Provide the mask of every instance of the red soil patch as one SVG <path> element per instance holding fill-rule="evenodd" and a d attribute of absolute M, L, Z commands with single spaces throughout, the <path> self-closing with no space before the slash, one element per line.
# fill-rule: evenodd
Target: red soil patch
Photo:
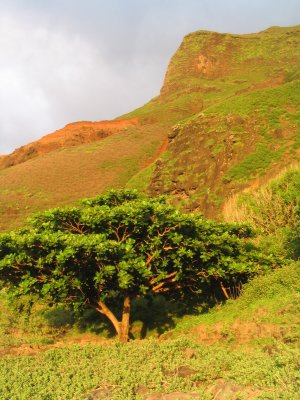
<path fill-rule="evenodd" d="M 47 135 L 36 141 L 21 147 L 9 155 L 0 157 L 0 169 L 6 168 L 15 165 L 19 164 L 31 158 L 36 157 L 42 154 L 48 153 L 59 148 L 69 147 L 97 141 L 113 134 L 121 131 L 129 127 L 136 126 L 139 124 L 137 118 L 128 119 L 109 121 L 90 122 L 86 121 L 71 123 L 67 125 L 63 128 Z"/>
<path fill-rule="evenodd" d="M 169 139 L 165 139 L 163 143 L 161 145 L 153 155 L 154 156 L 143 164 L 143 168 L 145 168 L 147 167 L 158 159 L 166 150 L 168 146 L 169 141 L 167 140 Z"/>
<path fill-rule="evenodd" d="M 94 122 L 86 121 L 76 122 L 68 124 L 63 128 L 47 135 L 41 138 L 38 142 L 41 143 L 50 143 L 55 142 L 60 138 L 64 143 L 68 137 L 80 134 L 82 132 L 96 133 L 102 130 L 107 132 L 114 133 L 129 127 L 138 125 L 138 121 L 137 118 L 133 118 L 129 119 L 112 121 L 102 121 Z"/>

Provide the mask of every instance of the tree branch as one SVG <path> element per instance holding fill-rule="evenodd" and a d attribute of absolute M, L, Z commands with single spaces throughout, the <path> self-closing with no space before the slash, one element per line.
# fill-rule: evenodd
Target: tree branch
<path fill-rule="evenodd" d="M 165 276 L 163 279 L 168 279 L 174 277 L 177 273 L 177 271 L 175 271 Z M 149 283 L 152 285 L 156 283 L 158 279 L 157 277 L 152 279 L 151 279 Z"/>
<path fill-rule="evenodd" d="M 220 282 L 220 285 L 224 295 L 225 295 L 225 297 L 227 300 L 231 298 L 230 297 L 227 292 L 226 288 L 224 287 L 223 282 Z"/>
<path fill-rule="evenodd" d="M 88 229 L 84 230 L 83 227 L 83 225 L 78 222 L 70 223 L 72 222 L 65 222 L 64 221 L 63 226 L 68 230 L 82 234 L 86 234 L 84 233 L 88 232 Z"/>
<path fill-rule="evenodd" d="M 169 228 L 165 228 L 163 232 L 161 234 L 157 229 L 157 232 L 158 236 L 162 237 L 168 233 L 169 233 L 174 230 L 181 225 L 178 224 Z"/>

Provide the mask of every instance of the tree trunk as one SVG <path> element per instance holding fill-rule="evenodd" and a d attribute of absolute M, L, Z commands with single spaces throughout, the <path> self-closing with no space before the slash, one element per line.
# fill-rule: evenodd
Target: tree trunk
<path fill-rule="evenodd" d="M 129 296 L 125 296 L 123 304 L 122 320 L 118 321 L 116 317 L 110 309 L 100 300 L 97 304 L 97 311 L 106 316 L 112 323 L 116 331 L 118 338 L 121 343 L 125 343 L 128 342 L 129 336 L 129 331 L 130 323 L 129 325 L 130 315 L 130 306 L 131 300 Z"/>
<path fill-rule="evenodd" d="M 119 337 L 120 333 L 120 323 L 110 309 L 101 301 L 100 300 L 97 304 L 98 306 L 96 309 L 102 314 L 106 316 L 112 323 Z"/>
<path fill-rule="evenodd" d="M 227 291 L 222 282 L 220 282 L 220 285 L 223 293 L 226 299 L 229 300 L 230 298 L 230 297 L 227 292 Z"/>
<path fill-rule="evenodd" d="M 128 342 L 129 336 L 129 332 L 130 322 L 129 324 L 130 316 L 130 297 L 126 296 L 124 300 L 123 307 L 122 320 L 120 326 L 120 331 L 118 334 L 119 339 L 121 343 L 125 343 Z"/>

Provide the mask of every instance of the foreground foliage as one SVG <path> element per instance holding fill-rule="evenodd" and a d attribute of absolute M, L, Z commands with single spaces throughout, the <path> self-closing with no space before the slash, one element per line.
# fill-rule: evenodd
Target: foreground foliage
<path fill-rule="evenodd" d="M 160 342 L 156 340 L 146 340 L 142 342 L 133 342 L 124 347 L 119 345 L 75 347 L 47 351 L 36 356 L 6 357 L 0 359 L 1 374 L 0 379 L 0 397 L 4 400 L 56 400 L 60 399 L 69 400 L 87 399 L 90 390 L 101 387 L 110 391 L 112 400 L 144 399 L 136 393 L 140 384 L 146 386 L 149 392 L 159 392 L 166 393 L 178 391 L 187 392 L 193 391 L 199 394 L 199 399 L 212 400 L 214 396 L 209 393 L 209 386 L 221 379 L 244 386 L 249 386 L 259 394 L 256 399 L 273 399 L 298 400 L 300 377 L 298 367 L 300 360 L 300 351 L 275 341 L 272 347 L 272 355 L 265 349 L 246 351 L 241 349 L 231 350 L 219 346 L 205 347 L 183 337 L 174 341 Z M 195 372 L 189 377 L 181 377 L 175 374 L 179 366 L 188 366 Z M 194 356 L 187 360 L 186 353 L 187 347 Z"/>
<path fill-rule="evenodd" d="M 150 294 L 164 294 L 170 298 L 199 297 L 222 294 L 229 299 L 228 287 L 235 290 L 250 277 L 272 265 L 272 259 L 263 256 L 246 239 L 252 236 L 252 231 L 246 226 L 222 224 L 206 220 L 200 215 L 187 215 L 166 204 L 165 197 L 153 198 L 140 197 L 136 191 L 111 191 L 106 195 L 84 200 L 78 208 L 56 209 L 39 214 L 32 218 L 29 228 L 0 236 L 0 276 L 12 293 L 18 296 L 35 293 L 56 303 L 64 302 L 70 304 L 75 310 L 87 305 L 93 307 L 111 321 L 121 341 L 128 341 L 130 307 L 133 299 Z M 123 303 L 121 320 L 109 305 L 112 300 L 116 304 Z"/>

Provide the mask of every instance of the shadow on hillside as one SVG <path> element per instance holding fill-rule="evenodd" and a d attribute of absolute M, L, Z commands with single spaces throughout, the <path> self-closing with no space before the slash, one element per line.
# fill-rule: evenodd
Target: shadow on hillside
<path fill-rule="evenodd" d="M 131 339 L 142 339 L 153 336 L 157 337 L 175 327 L 178 320 L 187 315 L 196 315 L 207 311 L 210 305 L 204 303 L 200 306 L 195 303 L 187 303 L 171 301 L 162 296 L 147 296 L 133 301 L 131 311 L 131 326 L 130 335 Z M 105 336 L 109 338 L 115 336 L 115 332 L 110 322 L 94 310 L 87 310 L 77 324 L 82 332 L 87 330 L 94 333 Z M 113 303 L 110 307 L 112 308 L 119 319 L 122 317 L 116 312 L 122 308 Z"/>
<path fill-rule="evenodd" d="M 189 304 L 181 302 L 172 302 L 161 296 L 156 296 L 154 297 L 150 296 L 138 299 L 133 303 L 132 308 L 131 333 L 132 338 L 138 338 L 142 339 L 148 336 L 159 336 L 165 332 L 176 327 L 176 321 L 186 315 L 194 315 L 200 313 L 195 304 Z"/>

